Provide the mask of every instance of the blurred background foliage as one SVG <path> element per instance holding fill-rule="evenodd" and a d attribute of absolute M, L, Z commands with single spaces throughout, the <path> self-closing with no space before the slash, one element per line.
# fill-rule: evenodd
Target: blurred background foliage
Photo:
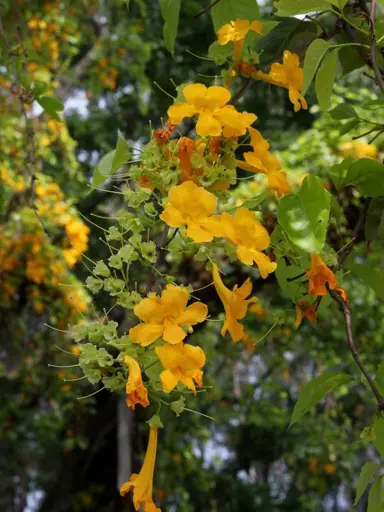
<path fill-rule="evenodd" d="M 117 182 L 111 179 L 100 191 L 88 188 L 94 167 L 102 155 L 115 147 L 118 129 L 137 150 L 150 138 L 150 127 L 159 128 L 171 100 L 163 91 L 175 96 L 174 86 L 192 80 L 209 83 L 219 68 L 204 56 L 215 37 L 208 12 L 195 19 L 202 3 L 192 0 L 183 1 L 174 61 L 163 45 L 161 16 L 157 3 L 132 0 L 129 11 L 122 0 L 45 1 L 2 3 L 2 25 L 8 40 L 22 48 L 18 58 L 21 82 L 31 80 L 43 83 L 65 104 L 63 123 L 25 102 L 25 109 L 35 137 L 34 169 L 37 176 L 33 210 L 30 205 L 29 188 L 31 158 L 26 143 L 28 135 L 10 70 L 0 62 L 0 216 L 0 323 L 1 327 L 0 486 L 0 510 L 6 512 L 30 511 L 53 512 L 113 511 L 130 510 L 129 500 L 124 503 L 117 492 L 118 450 L 131 458 L 133 468 L 139 467 L 145 444 L 142 420 L 148 418 L 143 410 L 128 418 L 131 426 L 130 446 L 123 446 L 117 437 L 119 422 L 118 399 L 107 391 L 83 400 L 77 399 L 95 391 L 85 380 L 67 382 L 80 376 L 76 368 L 76 348 L 65 334 L 67 326 L 99 317 L 111 306 L 106 296 L 91 297 L 83 284 L 87 275 L 87 261 L 102 259 L 109 251 L 99 236 L 124 202 L 114 188 Z M 157 501 L 164 511 L 350 511 L 357 475 L 369 454 L 360 433 L 375 410 L 363 386 L 327 399 L 305 421 L 288 429 L 291 412 L 301 385 L 328 368 L 351 373 L 352 363 L 344 338 L 344 325 L 339 311 L 323 308 L 316 325 L 304 323 L 298 332 L 294 328 L 295 311 L 271 278 L 253 281 L 258 303 L 246 319 L 247 340 L 236 345 L 219 336 L 219 324 L 211 321 L 194 333 L 207 354 L 206 389 L 189 406 L 215 418 L 214 422 L 196 414 L 185 413 L 176 421 L 173 417 L 162 431 L 155 480 Z M 319 113 L 317 106 L 294 115 L 285 92 L 258 82 L 247 88 L 238 103 L 242 108 L 258 114 L 257 126 L 270 140 L 293 184 L 299 183 L 306 172 L 317 172 L 329 181 L 329 189 L 337 194 L 331 180 L 330 167 L 352 152 L 376 158 L 381 148 L 381 139 L 368 148 L 364 139 L 353 143 L 354 131 L 342 136 L 339 122 Z M 384 341 L 383 306 L 373 292 L 355 279 L 347 285 L 358 342 L 371 370 L 379 363 Z M 345 209 L 333 211 L 334 245 L 355 224 L 360 202 L 356 190 L 349 188 L 337 197 Z M 375 98 L 365 77 L 354 73 L 337 89 L 336 103 L 345 97 L 356 104 Z M 199 289 L 211 280 L 186 254 L 177 264 L 184 281 Z M 258 179 L 243 181 L 232 193 L 236 205 L 253 196 L 262 183 Z M 211 286 L 196 294 L 209 303 L 210 310 L 220 312 L 220 304 Z M 262 215 L 270 233 L 274 228 L 273 199 L 263 205 Z M 375 258 L 381 247 L 361 245 L 361 258 Z M 228 271 L 235 284 L 246 277 L 235 264 Z M 129 322 L 116 307 L 110 317 L 122 323 Z M 3 43 L 1 56 L 5 59 L 7 50 Z M 233 90 L 243 85 L 235 80 Z M 50 365 L 75 367 L 55 368 Z"/>

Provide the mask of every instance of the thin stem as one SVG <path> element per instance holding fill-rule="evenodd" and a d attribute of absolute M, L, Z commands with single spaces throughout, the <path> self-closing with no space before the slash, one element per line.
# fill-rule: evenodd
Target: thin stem
<path fill-rule="evenodd" d="M 212 3 L 205 8 L 200 11 L 195 15 L 194 14 L 194 19 L 198 19 L 201 15 L 208 11 L 213 7 L 221 1 L 219 0 L 214 0 Z"/>
<path fill-rule="evenodd" d="M 384 400 L 379 391 L 374 381 L 366 369 L 360 358 L 354 342 L 351 324 L 351 312 L 349 306 L 342 298 L 340 294 L 335 291 L 328 288 L 329 293 L 333 300 L 335 300 L 340 306 L 344 316 L 346 328 L 347 342 L 348 340 L 348 347 L 353 357 L 361 372 L 366 379 L 377 401 L 378 405 L 378 410 L 380 411 L 384 410 Z"/>

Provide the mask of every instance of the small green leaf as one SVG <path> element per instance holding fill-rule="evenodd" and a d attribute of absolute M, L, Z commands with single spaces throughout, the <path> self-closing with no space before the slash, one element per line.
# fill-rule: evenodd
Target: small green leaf
<path fill-rule="evenodd" d="M 179 19 L 180 8 L 181 0 L 160 0 L 160 6 L 161 12 L 164 22 L 163 33 L 165 45 L 169 52 L 173 55 L 174 53 L 174 43 L 177 35 Z"/>
<path fill-rule="evenodd" d="M 354 274 L 358 277 L 368 286 L 374 290 L 377 295 L 380 299 L 384 300 L 384 276 L 383 272 L 376 268 L 366 265 L 362 264 L 348 263 L 347 267 Z"/>
<path fill-rule="evenodd" d="M 110 271 L 107 265 L 101 260 L 99 260 L 96 264 L 94 268 L 94 274 L 103 276 L 104 277 L 109 277 L 110 273 Z"/>
<path fill-rule="evenodd" d="M 291 426 L 298 421 L 319 401 L 342 385 L 352 380 L 351 376 L 346 374 L 333 372 L 329 372 L 314 379 L 309 382 L 300 393 L 299 397 L 294 409 L 290 425 Z"/>
<path fill-rule="evenodd" d="M 248 209 L 252 211 L 256 210 L 259 204 L 260 204 L 268 197 L 269 193 L 268 191 L 264 191 L 259 195 L 251 199 L 246 201 L 239 206 L 243 207 Z M 235 211 L 240 207 L 235 207 L 228 210 L 226 210 L 230 213 L 236 212 Z"/>
<path fill-rule="evenodd" d="M 179 396 L 181 397 L 177 400 L 170 403 L 170 407 L 177 417 L 179 417 L 184 410 L 185 408 L 185 399 L 183 396 Z"/>
<path fill-rule="evenodd" d="M 101 279 L 97 279 L 91 276 L 88 276 L 86 280 L 86 287 L 93 293 L 98 293 L 101 289 L 103 286 L 103 282 Z"/>
<path fill-rule="evenodd" d="M 384 247 L 384 197 L 373 198 L 370 204 L 368 209 L 367 216 L 365 224 L 365 233 L 367 240 L 372 241 L 378 242 L 381 247 Z"/>
<path fill-rule="evenodd" d="M 375 472 L 379 469 L 379 465 L 373 462 L 367 462 L 363 467 L 360 473 L 359 480 L 357 485 L 356 494 L 356 498 L 354 504 L 356 506 L 366 489 L 369 483 Z"/>
<path fill-rule="evenodd" d="M 302 249 L 310 253 L 320 252 L 324 245 L 326 236 L 327 227 L 330 211 L 330 195 L 324 186 L 324 182 L 318 177 L 314 175 L 309 175 L 304 180 L 298 194 L 284 197 L 280 200 L 278 215 L 278 220 L 292 242 Z"/>
<path fill-rule="evenodd" d="M 318 70 L 316 77 L 315 83 L 315 87 L 316 93 L 320 108 L 324 111 L 328 110 L 332 93 L 337 70 L 338 54 L 337 50 L 328 53 L 324 58 Z"/>
<path fill-rule="evenodd" d="M 384 509 L 383 504 L 383 491 L 382 476 L 378 476 L 375 480 L 371 487 L 368 497 L 368 503 L 367 512 L 383 512 Z"/>
<path fill-rule="evenodd" d="M 256 0 L 221 0 L 211 8 L 211 13 L 215 31 L 216 32 L 224 25 L 237 19 L 246 19 L 251 22 L 260 19 L 260 12 Z"/>
<path fill-rule="evenodd" d="M 298 14 L 304 14 L 315 11 L 320 11 L 329 10 L 330 6 L 328 2 L 324 0 L 279 0 L 274 2 L 273 6 L 277 9 L 276 16 L 284 17 L 297 15 Z"/>
<path fill-rule="evenodd" d="M 348 170 L 345 185 L 349 185 L 351 184 L 356 186 L 362 194 L 371 197 L 384 196 L 384 164 L 378 162 L 372 159 L 362 158 L 352 163 Z"/>
<path fill-rule="evenodd" d="M 356 118 L 358 117 L 356 112 L 351 105 L 350 105 L 346 103 L 342 103 L 338 105 L 332 110 L 329 113 L 333 119 L 338 120 L 348 119 L 352 118 Z"/>
<path fill-rule="evenodd" d="M 305 54 L 303 72 L 304 70 L 304 82 L 302 90 L 302 94 L 305 95 L 323 59 L 327 52 L 329 47 L 329 43 L 322 39 L 315 39 L 309 46 Z"/>
<path fill-rule="evenodd" d="M 339 132 L 340 136 L 347 134 L 347 133 L 355 128 L 360 124 L 360 120 L 356 118 L 355 118 L 343 124 L 340 124 Z"/>
<path fill-rule="evenodd" d="M 61 111 L 64 109 L 64 104 L 59 100 L 56 97 L 48 95 L 43 95 L 45 96 L 40 96 L 37 100 L 41 107 L 57 121 L 61 121 L 61 119 L 56 112 Z"/>
<path fill-rule="evenodd" d="M 152 416 L 147 422 L 151 428 L 163 428 L 163 424 L 159 415 L 157 414 L 156 414 Z"/>
<path fill-rule="evenodd" d="M 100 185 L 108 178 L 116 173 L 125 163 L 129 161 L 131 155 L 130 154 L 128 142 L 123 137 L 119 131 L 118 134 L 118 139 L 116 149 L 106 154 L 102 157 L 94 171 L 92 183 L 93 187 L 98 187 Z"/>

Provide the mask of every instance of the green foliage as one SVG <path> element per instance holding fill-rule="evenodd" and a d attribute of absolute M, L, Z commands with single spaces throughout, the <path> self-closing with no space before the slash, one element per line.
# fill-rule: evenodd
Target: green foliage
<path fill-rule="evenodd" d="M 336 50 L 330 52 L 326 55 L 321 63 L 316 75 L 315 84 L 316 94 L 320 108 L 324 111 L 328 110 L 330 103 L 335 79 L 337 70 L 338 55 L 338 51 Z"/>
<path fill-rule="evenodd" d="M 383 300 L 384 298 L 384 277 L 381 271 L 368 265 L 355 263 L 348 263 L 348 269 L 354 274 L 358 277 L 368 286 L 373 289 L 379 298 Z"/>
<path fill-rule="evenodd" d="M 314 253 L 320 252 L 324 245 L 325 241 L 330 210 L 330 197 L 324 186 L 323 180 L 315 176 L 311 175 L 305 178 L 301 187 L 297 195 L 283 197 L 280 202 L 278 216 L 279 222 L 292 242 L 300 248 L 310 253 Z"/>
<path fill-rule="evenodd" d="M 96 187 L 100 186 L 106 179 L 114 175 L 123 165 L 129 161 L 131 155 L 129 145 L 119 131 L 116 149 L 104 155 L 101 159 L 97 167 L 95 168 L 92 181 L 92 185 Z"/>
<path fill-rule="evenodd" d="M 282 17 L 293 16 L 299 14 L 305 14 L 314 11 L 328 10 L 330 7 L 330 2 L 323 0 L 276 0 L 274 3 L 274 7 L 277 8 L 276 15 Z"/>
<path fill-rule="evenodd" d="M 163 35 L 165 44 L 169 52 L 173 55 L 174 53 L 174 45 L 178 30 L 179 16 L 181 0 L 159 0 L 160 2 L 161 13 L 164 20 Z"/>
<path fill-rule="evenodd" d="M 328 42 L 322 39 L 315 39 L 310 45 L 307 50 L 305 54 L 304 65 L 303 72 L 304 70 L 304 82 L 302 91 L 305 95 L 314 78 L 330 46 Z"/>
<path fill-rule="evenodd" d="M 211 8 L 212 19 L 215 31 L 216 32 L 224 25 L 229 23 L 237 19 L 246 19 L 252 21 L 260 19 L 260 12 L 256 0 L 221 0 Z"/>
<path fill-rule="evenodd" d="M 290 424 L 290 426 L 297 422 L 318 402 L 326 396 L 345 384 L 351 381 L 351 376 L 346 374 L 333 372 L 328 372 L 310 381 L 301 391 L 293 412 Z"/>
<path fill-rule="evenodd" d="M 372 478 L 376 472 L 379 469 L 379 465 L 374 462 L 369 462 L 365 463 L 362 469 L 360 474 L 359 479 L 356 490 L 356 496 L 355 500 L 354 505 L 357 505 Z"/>
<path fill-rule="evenodd" d="M 60 115 L 56 114 L 64 109 L 64 104 L 54 96 L 46 95 L 38 96 L 37 100 L 43 109 L 53 118 L 58 121 L 61 121 Z"/>
<path fill-rule="evenodd" d="M 360 190 L 363 195 L 373 197 L 384 196 L 384 164 L 383 164 L 371 159 L 363 158 L 352 163 L 348 170 L 345 180 L 345 186 L 352 184 L 356 186 Z"/>
<path fill-rule="evenodd" d="M 378 476 L 373 483 L 369 492 L 368 499 L 368 505 L 367 512 L 382 512 L 384 509 L 384 503 L 383 488 L 382 490 L 383 484 L 383 480 L 382 476 Z"/>

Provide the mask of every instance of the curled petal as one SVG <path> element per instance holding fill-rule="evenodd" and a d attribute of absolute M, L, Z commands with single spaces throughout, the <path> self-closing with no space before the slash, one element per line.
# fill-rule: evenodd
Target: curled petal
<path fill-rule="evenodd" d="M 206 318 L 208 314 L 208 307 L 204 304 L 200 302 L 195 302 L 186 308 L 186 309 L 176 320 L 178 324 L 183 325 L 194 325 L 203 322 Z"/>
<path fill-rule="evenodd" d="M 178 103 L 170 106 L 167 112 L 170 122 L 174 125 L 180 124 L 182 120 L 186 117 L 191 117 L 196 114 L 196 110 L 194 106 L 184 102 L 185 103 Z"/>
<path fill-rule="evenodd" d="M 178 210 L 171 204 L 167 203 L 162 213 L 161 213 L 160 217 L 168 226 L 173 227 L 181 227 L 185 225 L 185 218 L 182 213 Z"/>
<path fill-rule="evenodd" d="M 133 343 L 137 343 L 144 347 L 149 345 L 161 337 L 163 330 L 163 326 L 155 324 L 146 323 L 135 326 L 129 330 L 129 335 Z"/>
<path fill-rule="evenodd" d="M 163 391 L 166 392 L 171 392 L 175 387 L 179 381 L 179 379 L 169 370 L 165 370 L 160 373 L 160 378 L 162 385 Z"/>

